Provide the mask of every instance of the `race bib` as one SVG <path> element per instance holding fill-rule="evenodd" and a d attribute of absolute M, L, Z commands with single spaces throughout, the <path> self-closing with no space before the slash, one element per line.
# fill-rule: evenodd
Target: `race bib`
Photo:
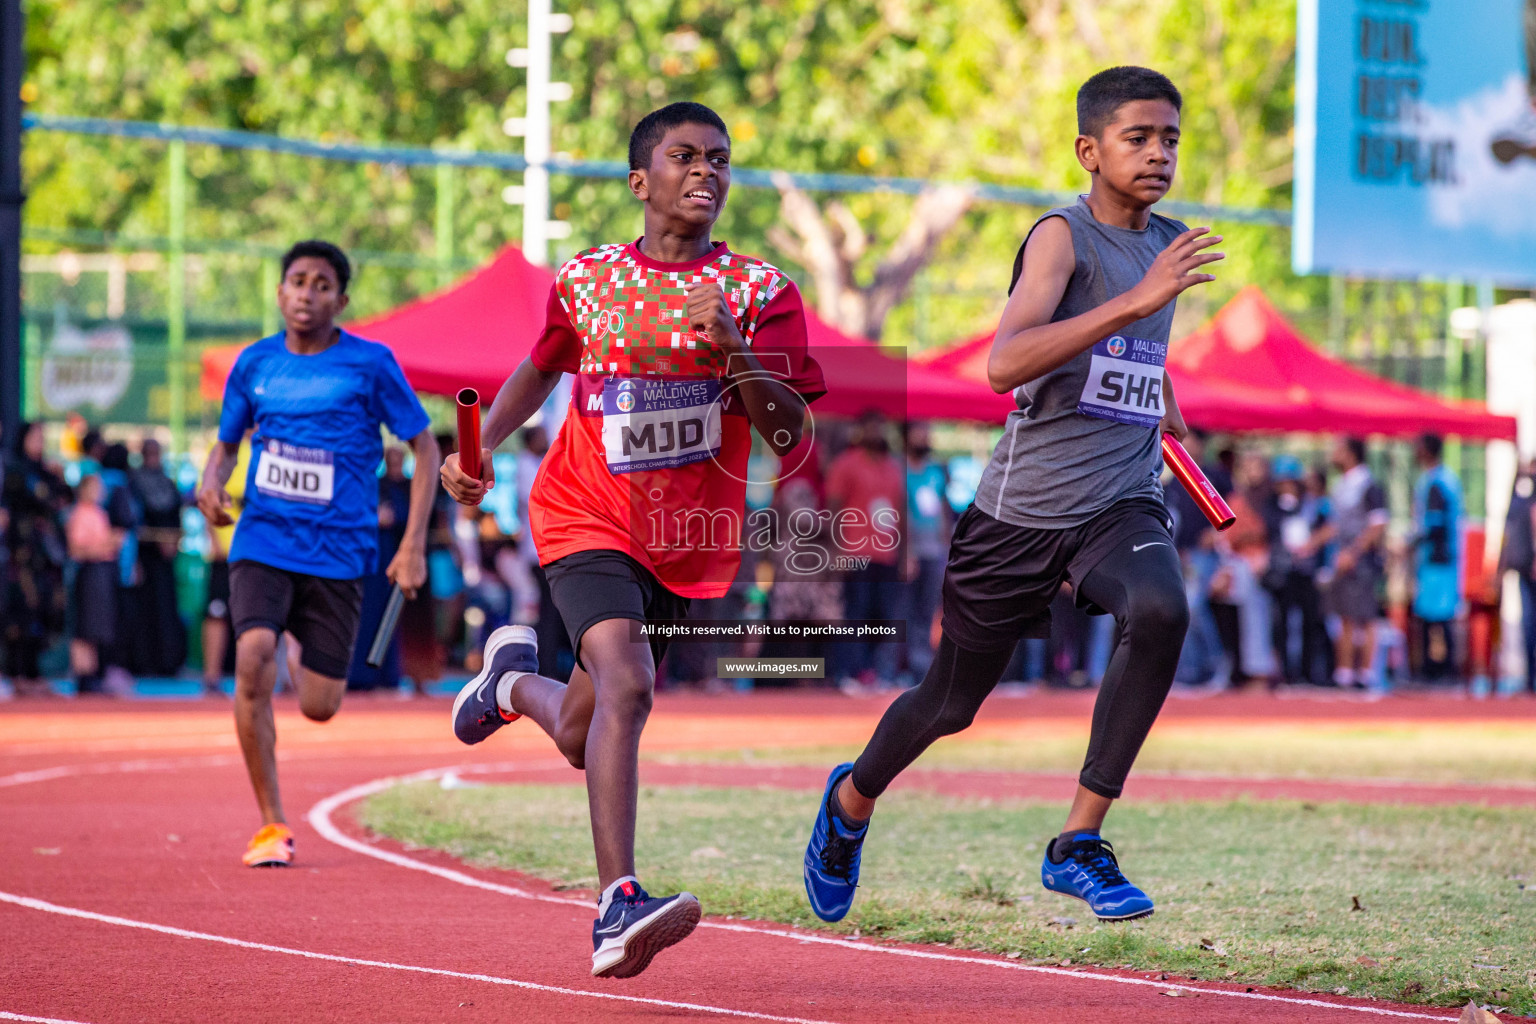
<path fill-rule="evenodd" d="M 334 462 L 332 453 L 324 450 L 297 446 L 275 440 L 266 440 L 258 457 L 255 480 L 258 491 L 265 495 L 320 505 L 329 505 L 334 495 Z"/>
<path fill-rule="evenodd" d="M 614 474 L 675 467 L 715 457 L 721 449 L 720 380 L 714 379 L 662 380 L 651 378 L 610 378 L 604 382 L 602 432 L 608 470 Z"/>
<path fill-rule="evenodd" d="M 1077 408 L 1080 414 L 1149 428 L 1157 426 L 1163 415 L 1163 369 L 1167 351 L 1167 343 L 1116 335 L 1096 343 L 1092 350 L 1090 369 Z"/>

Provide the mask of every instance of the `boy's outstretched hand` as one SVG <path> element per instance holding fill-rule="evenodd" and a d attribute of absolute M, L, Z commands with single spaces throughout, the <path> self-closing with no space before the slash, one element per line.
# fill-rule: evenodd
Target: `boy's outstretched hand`
<path fill-rule="evenodd" d="M 1224 258 L 1224 253 L 1212 253 L 1201 251 L 1222 241 L 1222 236 L 1208 235 L 1209 227 L 1198 227 L 1185 232 L 1172 241 L 1156 258 L 1140 282 L 1127 294 L 1139 318 L 1151 316 L 1192 286 L 1215 280 L 1214 275 L 1194 272 L 1200 267 Z"/>

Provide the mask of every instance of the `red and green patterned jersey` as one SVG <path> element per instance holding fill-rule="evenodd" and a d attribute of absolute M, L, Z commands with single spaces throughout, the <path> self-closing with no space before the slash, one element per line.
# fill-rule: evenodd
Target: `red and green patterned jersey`
<path fill-rule="evenodd" d="M 725 354 L 688 324 L 685 284 L 717 280 L 742 336 L 764 367 L 809 402 L 825 391 L 821 370 L 806 348 L 806 322 L 798 288 L 780 271 L 763 261 L 730 252 L 723 242 L 701 259 L 676 265 L 651 260 L 634 244 L 601 246 L 579 254 L 560 268 L 549 302 L 545 326 L 530 356 L 538 370 L 575 373 L 570 415 L 542 463 L 530 498 L 530 528 L 543 565 L 584 549 L 618 550 L 633 556 L 671 590 L 685 598 L 722 596 L 739 570 L 751 425 L 737 394 L 720 382 L 727 369 Z"/>

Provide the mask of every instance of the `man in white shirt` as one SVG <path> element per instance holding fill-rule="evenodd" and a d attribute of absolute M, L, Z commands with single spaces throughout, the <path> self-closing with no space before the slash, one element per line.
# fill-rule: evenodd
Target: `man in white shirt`
<path fill-rule="evenodd" d="M 1376 642 L 1374 623 L 1382 615 L 1381 588 L 1385 572 L 1381 553 L 1389 518 L 1384 492 L 1365 462 L 1366 451 L 1363 439 L 1348 437 L 1337 440 L 1331 454 L 1332 465 L 1341 472 L 1331 491 L 1331 510 L 1328 525 L 1313 539 L 1313 548 L 1334 544 L 1333 577 L 1326 594 L 1328 609 L 1341 620 L 1336 646 L 1335 682 L 1339 685 L 1366 688 L 1379 681 L 1373 678 Z"/>

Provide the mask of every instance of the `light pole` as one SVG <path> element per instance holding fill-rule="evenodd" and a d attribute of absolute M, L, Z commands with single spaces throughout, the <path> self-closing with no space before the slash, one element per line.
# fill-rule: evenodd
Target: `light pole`
<path fill-rule="evenodd" d="M 571 15 L 551 12 L 551 0 L 528 0 L 528 47 L 510 49 L 505 57 L 510 66 L 527 68 L 527 112 L 524 118 L 509 118 L 502 127 L 509 136 L 523 135 L 526 166 L 522 188 L 510 187 L 502 193 L 507 202 L 521 202 L 524 208 L 522 248 L 525 258 L 542 266 L 548 261 L 548 241 L 569 236 L 570 224 L 549 220 L 550 103 L 569 99 L 573 92 L 569 82 L 551 82 L 551 35 L 570 31 L 574 22 Z"/>

